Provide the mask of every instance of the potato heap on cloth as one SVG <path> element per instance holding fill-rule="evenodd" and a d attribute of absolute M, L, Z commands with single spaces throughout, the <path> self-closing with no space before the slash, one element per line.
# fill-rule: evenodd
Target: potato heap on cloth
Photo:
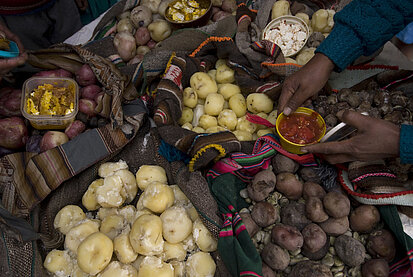
<path fill-rule="evenodd" d="M 217 241 L 203 224 L 195 208 L 177 185 L 168 185 L 165 171 L 162 167 L 154 165 L 142 165 L 135 174 L 129 171 L 127 163 L 121 160 L 102 164 L 98 170 L 99 178 L 92 182 L 83 196 L 82 203 L 88 212 L 85 213 L 81 207 L 74 205 L 67 205 L 58 212 L 54 221 L 54 227 L 65 235 L 64 248 L 51 250 L 44 261 L 44 267 L 54 276 L 98 276 L 102 277 L 115 276 L 121 277 L 178 276 L 214 276 L 216 268 L 215 262 L 209 253 L 217 250 Z M 136 197 L 139 188 L 142 192 L 135 206 L 130 204 Z"/>

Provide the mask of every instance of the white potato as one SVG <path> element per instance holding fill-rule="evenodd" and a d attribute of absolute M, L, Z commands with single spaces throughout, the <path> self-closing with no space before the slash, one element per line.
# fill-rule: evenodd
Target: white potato
<path fill-rule="evenodd" d="M 229 104 L 229 102 L 227 101 L 225 101 L 223 107 L 223 109 L 230 109 Z"/>
<path fill-rule="evenodd" d="M 199 127 L 195 127 L 191 130 L 197 133 L 205 133 L 205 130 L 203 128 Z"/>
<path fill-rule="evenodd" d="M 140 5 L 148 7 L 151 11 L 154 14 L 158 13 L 158 9 L 161 2 L 161 0 L 142 0 L 140 3 Z"/>
<path fill-rule="evenodd" d="M 331 31 L 334 26 L 334 19 L 333 19 L 335 12 L 336 11 L 332 10 L 319 9 L 312 15 L 311 24 L 312 29 L 316 32 L 328 33 L 331 32 Z"/>
<path fill-rule="evenodd" d="M 230 67 L 225 64 L 222 65 L 221 65 L 217 68 L 216 77 L 216 82 L 221 84 L 228 83 L 233 83 L 235 80 L 235 72 Z"/>
<path fill-rule="evenodd" d="M 118 209 L 114 208 L 106 208 L 102 207 L 98 210 L 97 217 L 101 220 L 102 220 L 108 216 L 110 215 L 114 215 L 118 214 Z"/>
<path fill-rule="evenodd" d="M 268 96 L 263 93 L 252 93 L 247 96 L 247 107 L 249 111 L 255 114 L 262 112 L 267 113 L 271 112 L 273 109 L 273 102 Z"/>
<path fill-rule="evenodd" d="M 186 238 L 192 231 L 192 222 L 187 214 L 186 210 L 182 207 L 173 206 L 167 209 L 159 216 L 162 221 L 163 231 L 163 235 L 164 239 L 170 243 L 176 243 L 180 242 Z"/>
<path fill-rule="evenodd" d="M 194 89 L 192 87 L 188 87 L 184 89 L 183 94 L 183 101 L 184 105 L 190 108 L 195 108 L 197 104 L 198 100 L 198 96 Z"/>
<path fill-rule="evenodd" d="M 144 215 L 151 215 L 153 214 L 152 211 L 151 211 L 148 209 L 145 208 L 137 210 L 135 216 L 135 220 L 141 216 Z"/>
<path fill-rule="evenodd" d="M 301 19 L 305 22 L 307 26 L 310 26 L 310 22 L 309 15 L 305 13 L 301 12 L 300 13 L 296 13 L 295 16 Z"/>
<path fill-rule="evenodd" d="M 211 127 L 217 126 L 217 118 L 213 116 L 205 114 L 200 117 L 198 126 L 206 130 L 207 129 Z"/>
<path fill-rule="evenodd" d="M 73 268 L 73 263 L 69 255 L 67 250 L 63 251 L 61 250 L 53 249 L 52 251 L 48 253 L 44 261 L 43 265 L 50 273 L 61 274 L 58 276 L 70 276 L 71 273 Z"/>
<path fill-rule="evenodd" d="M 120 207 L 124 202 L 126 198 L 126 191 L 124 185 L 120 176 L 116 175 L 111 175 L 104 178 L 104 182 L 103 185 L 96 188 L 96 198 L 98 203 L 103 207 Z"/>
<path fill-rule="evenodd" d="M 264 129 L 260 130 L 257 131 L 257 136 L 259 137 L 263 136 L 267 134 L 274 134 L 274 130 L 269 128 L 268 129 Z"/>
<path fill-rule="evenodd" d="M 143 215 L 136 219 L 129 234 L 130 242 L 133 248 L 138 254 L 145 255 L 158 255 L 162 253 L 163 249 L 164 241 L 162 235 L 162 222 L 159 216 L 155 215 Z"/>
<path fill-rule="evenodd" d="M 103 184 L 104 179 L 100 178 L 101 179 L 97 179 L 90 184 L 87 190 L 83 196 L 82 197 L 82 203 L 85 208 L 90 211 L 98 209 L 100 206 L 97 201 L 96 196 L 96 188 L 102 186 Z"/>
<path fill-rule="evenodd" d="M 194 110 L 193 111 L 194 115 L 193 116 L 192 126 L 194 127 L 198 127 L 200 118 L 205 113 L 204 110 L 204 103 L 202 104 L 197 104 Z"/>
<path fill-rule="evenodd" d="M 256 131 L 257 127 L 257 125 L 251 122 L 246 119 L 246 116 L 241 116 L 243 117 L 238 118 L 237 123 L 236 130 L 244 131 L 249 133 L 252 134 Z"/>
<path fill-rule="evenodd" d="M 146 188 L 142 195 L 141 194 L 143 208 L 144 207 L 148 209 L 155 213 L 161 213 L 173 205 L 174 201 L 174 197 L 173 190 L 167 185 L 157 182 L 151 182 Z"/>
<path fill-rule="evenodd" d="M 300 51 L 296 57 L 296 60 L 299 65 L 305 65 L 315 54 L 315 50 L 317 49 L 313 47 L 309 48 L 306 48 Z"/>
<path fill-rule="evenodd" d="M 246 100 L 242 94 L 236 94 L 229 98 L 229 107 L 234 111 L 237 116 L 237 117 L 241 117 L 245 115 L 247 110 Z"/>
<path fill-rule="evenodd" d="M 174 277 L 185 277 L 185 262 L 176 261 L 172 261 L 169 263 L 173 266 L 174 270 Z"/>
<path fill-rule="evenodd" d="M 70 276 L 73 277 L 89 277 L 90 275 L 86 273 L 81 270 L 77 263 L 77 259 L 74 259 L 73 262 L 73 267 L 72 272 Z"/>
<path fill-rule="evenodd" d="M 189 200 L 187 197 L 179 187 L 178 185 L 171 185 L 170 188 L 172 188 L 174 195 L 174 205 L 179 206 L 184 205 L 186 205 L 191 202 Z"/>
<path fill-rule="evenodd" d="M 150 23 L 147 27 L 150 33 L 151 38 L 156 42 L 162 41 L 171 35 L 172 31 L 170 24 L 165 20 L 160 19 Z"/>
<path fill-rule="evenodd" d="M 204 131 L 207 133 L 215 133 L 224 131 L 228 131 L 223 127 L 219 126 L 212 126 L 214 127 L 210 127 Z"/>
<path fill-rule="evenodd" d="M 211 76 L 206 73 L 202 72 L 196 72 L 191 76 L 190 80 L 190 84 L 191 88 L 195 91 L 200 99 L 205 99 L 208 95 L 212 93 L 212 94 L 217 93 L 218 90 L 216 82 L 211 78 Z"/>
<path fill-rule="evenodd" d="M 193 203 L 189 203 L 189 204 L 185 206 L 186 211 L 192 222 L 193 222 L 200 217 L 199 216 L 199 215 L 196 209 L 192 204 Z"/>
<path fill-rule="evenodd" d="M 165 170 L 161 167 L 156 165 L 142 165 L 139 169 L 136 174 L 136 180 L 139 188 L 144 191 L 149 183 L 154 182 L 159 182 L 165 184 L 167 184 L 167 178 Z"/>
<path fill-rule="evenodd" d="M 132 205 L 126 205 L 118 210 L 118 214 L 122 216 L 123 216 L 127 223 L 132 224 L 136 218 L 136 212 L 137 214 L 136 208 Z"/>
<path fill-rule="evenodd" d="M 216 250 L 217 248 L 217 240 L 216 240 L 205 226 L 200 219 L 198 219 L 194 221 L 193 225 L 193 229 L 192 231 L 194 239 L 197 245 L 202 251 L 207 252 L 212 252 Z"/>
<path fill-rule="evenodd" d="M 204 105 L 205 103 L 205 98 L 201 99 L 202 98 L 198 98 L 197 105 L 200 104 L 200 105 Z"/>
<path fill-rule="evenodd" d="M 179 118 L 179 123 L 180 125 L 184 125 L 186 123 L 192 122 L 193 118 L 193 110 L 191 108 L 185 107 L 184 107 L 182 111 L 182 114 L 180 120 Z"/>
<path fill-rule="evenodd" d="M 137 277 L 138 275 L 137 269 L 130 265 L 123 264 L 117 261 L 113 261 L 97 276 L 100 277 Z"/>
<path fill-rule="evenodd" d="M 124 188 L 126 192 L 126 202 L 128 203 L 132 201 L 133 201 L 136 196 L 137 192 L 137 186 L 136 179 L 134 174 L 128 170 L 124 169 L 118 171 L 116 171 L 114 175 L 118 176 L 121 178 Z"/>
<path fill-rule="evenodd" d="M 163 252 L 161 255 L 161 259 L 166 262 L 174 260 L 177 261 L 183 261 L 186 257 L 186 252 L 184 248 L 182 243 L 175 243 L 173 244 L 166 241 L 165 240 Z"/>
<path fill-rule="evenodd" d="M 100 228 L 100 232 L 101 232 L 107 236 L 112 240 L 121 233 L 127 223 L 123 216 L 119 215 L 111 215 L 106 217 L 102 220 Z"/>
<path fill-rule="evenodd" d="M 284 15 L 289 15 L 291 14 L 290 9 L 290 4 L 288 1 L 284 0 L 277 0 L 273 5 L 272 10 L 271 19 L 274 19 Z"/>
<path fill-rule="evenodd" d="M 104 269 L 110 262 L 112 257 L 113 251 L 113 241 L 101 232 L 96 232 L 87 237 L 86 239 L 81 242 L 77 250 L 77 258 L 78 264 L 81 270 L 91 275 L 95 275 Z"/>
<path fill-rule="evenodd" d="M 215 68 L 217 69 L 218 67 L 222 65 L 226 65 L 227 63 L 226 59 L 218 59 L 215 64 Z"/>
<path fill-rule="evenodd" d="M 127 264 L 131 263 L 137 259 L 138 255 L 134 249 L 133 248 L 130 242 L 129 235 L 129 230 L 128 232 L 124 232 L 122 233 L 114 239 L 113 244 L 114 242 L 114 251 L 118 260 L 123 263 Z"/>
<path fill-rule="evenodd" d="M 216 69 L 213 69 L 208 71 L 208 75 L 210 75 L 210 76 L 215 82 L 216 76 Z"/>
<path fill-rule="evenodd" d="M 219 94 L 209 94 L 206 99 L 205 103 L 204 108 L 205 113 L 212 116 L 217 116 L 222 111 L 223 107 L 225 101 L 223 96 Z"/>
<path fill-rule="evenodd" d="M 267 121 L 268 121 L 275 126 L 277 117 L 278 117 L 278 113 L 277 110 L 273 110 L 272 112 L 268 114 L 267 119 L 266 117 Z"/>
<path fill-rule="evenodd" d="M 233 95 L 241 93 L 239 86 L 238 86 L 234 84 L 227 83 L 223 84 L 220 84 L 218 87 L 218 93 L 222 95 L 224 95 L 223 96 L 225 100 L 229 100 Z"/>
<path fill-rule="evenodd" d="M 107 177 L 114 174 L 115 171 L 123 169 L 128 169 L 128 166 L 126 162 L 122 160 L 117 161 L 119 162 L 108 162 L 103 164 L 99 166 L 98 171 L 98 175 L 103 178 Z"/>
<path fill-rule="evenodd" d="M 139 55 L 144 55 L 148 53 L 148 51 L 149 53 L 151 49 L 148 46 L 143 45 L 139 46 L 136 50 L 136 54 Z"/>
<path fill-rule="evenodd" d="M 99 231 L 100 223 L 98 220 L 94 220 L 86 219 L 85 221 L 74 227 L 69 230 L 65 237 L 64 247 L 69 250 L 73 252 L 71 253 L 76 253 L 79 245 L 83 240 L 91 234 Z"/>
<path fill-rule="evenodd" d="M 186 263 L 186 275 L 189 277 L 210 277 L 214 276 L 216 269 L 216 265 L 209 253 L 207 253 L 200 251 L 188 257 L 188 259 Z"/>
<path fill-rule="evenodd" d="M 188 252 L 192 252 L 190 253 L 197 251 L 199 249 L 195 242 L 192 232 L 188 237 L 183 240 L 182 242 L 184 249 Z"/>
<path fill-rule="evenodd" d="M 233 133 L 239 141 L 252 141 L 253 139 L 252 134 L 246 131 L 240 130 L 236 130 L 234 131 L 233 132 Z"/>
<path fill-rule="evenodd" d="M 223 127 L 229 130 L 234 130 L 237 124 L 237 117 L 234 111 L 233 110 L 225 109 L 221 111 L 218 117 L 218 124 Z"/>
<path fill-rule="evenodd" d="M 186 123 L 181 126 L 183 129 L 192 130 L 193 128 L 192 124 L 188 122 Z"/>
<path fill-rule="evenodd" d="M 136 268 L 138 271 L 139 269 L 139 267 L 141 263 L 146 256 L 139 255 L 137 259 L 133 262 L 132 261 L 132 266 Z"/>
<path fill-rule="evenodd" d="M 258 136 L 255 132 L 252 136 L 252 140 L 254 141 L 258 139 Z"/>
<path fill-rule="evenodd" d="M 268 128 L 269 127 L 264 126 L 266 125 L 256 124 L 256 131 Z M 264 119 L 267 119 L 268 115 L 266 113 L 262 112 L 261 112 L 256 115 Z"/>
<path fill-rule="evenodd" d="M 174 277 L 174 270 L 171 264 L 163 263 L 161 259 L 156 257 L 149 256 L 144 258 L 139 267 L 138 273 L 138 277 Z"/>
<path fill-rule="evenodd" d="M 82 209 L 78 206 L 74 205 L 68 205 L 64 207 L 56 214 L 56 215 L 54 219 L 54 228 L 60 231 L 61 233 L 66 234 L 68 233 L 70 229 L 77 225 L 78 223 L 86 218 L 86 216 Z"/>

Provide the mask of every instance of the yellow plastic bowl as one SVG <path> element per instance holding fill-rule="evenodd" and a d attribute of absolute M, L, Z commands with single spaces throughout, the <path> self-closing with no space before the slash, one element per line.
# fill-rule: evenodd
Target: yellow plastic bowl
<path fill-rule="evenodd" d="M 299 144 L 288 141 L 287 139 L 283 137 L 279 130 L 279 127 L 280 123 L 286 116 L 282 113 L 277 117 L 276 124 L 276 131 L 280 138 L 281 147 L 291 153 L 298 154 L 305 154 L 301 151 L 301 147 L 319 142 L 325 134 L 326 130 L 326 125 L 324 120 L 321 115 L 314 111 L 308 108 L 300 107 L 293 113 L 300 113 L 302 114 L 311 115 L 315 113 L 317 116 L 317 122 L 322 130 L 320 137 L 317 138 L 317 140 L 311 143 L 307 144 Z"/>

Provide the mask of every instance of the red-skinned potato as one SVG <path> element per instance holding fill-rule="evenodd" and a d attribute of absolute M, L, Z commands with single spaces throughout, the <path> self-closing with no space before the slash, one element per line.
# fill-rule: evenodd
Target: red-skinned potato
<path fill-rule="evenodd" d="M 325 221 L 320 223 L 320 227 L 329 235 L 334 236 L 338 236 L 344 234 L 349 228 L 349 223 L 348 218 L 349 217 L 345 216 L 341 218 L 338 218 L 330 217 Z"/>
<path fill-rule="evenodd" d="M 366 261 L 362 266 L 362 276 L 365 277 L 385 277 L 389 276 L 389 266 L 386 260 L 382 259 L 373 259 Z"/>
<path fill-rule="evenodd" d="M 334 248 L 337 254 L 342 261 L 347 265 L 351 267 L 355 267 L 361 265 L 364 261 L 366 257 L 366 250 L 363 244 L 359 241 L 350 236 L 342 235 L 335 239 Z"/>
<path fill-rule="evenodd" d="M 262 265 L 262 271 L 263 277 L 276 277 L 274 272 L 268 265 L 263 262 Z"/>
<path fill-rule="evenodd" d="M 221 9 L 226 12 L 231 13 L 233 13 L 237 8 L 237 4 L 235 0 L 223 0 L 222 3 Z"/>
<path fill-rule="evenodd" d="M 352 211 L 350 216 L 349 218 L 350 222 L 350 226 L 353 231 L 364 233 L 368 233 L 372 231 L 375 226 L 380 220 L 380 214 L 378 210 L 375 206 L 371 205 L 361 205 Z"/>
<path fill-rule="evenodd" d="M 102 91 L 101 87 L 98 86 L 94 84 L 93 85 L 85 86 L 87 87 L 82 87 L 80 90 L 80 98 L 91 99 L 89 100 L 94 100 L 98 94 Z"/>
<path fill-rule="evenodd" d="M 63 77 L 72 78 L 73 76 L 74 75 L 70 72 L 66 70 L 62 69 L 55 69 L 57 70 L 42 71 L 38 72 L 32 76 L 41 77 Z"/>
<path fill-rule="evenodd" d="M 251 214 L 252 219 L 260 226 L 262 227 L 266 227 L 276 222 L 279 218 L 279 214 L 277 209 L 271 204 L 267 202 L 258 202 L 253 208 Z"/>
<path fill-rule="evenodd" d="M 309 197 L 316 197 L 322 199 L 323 199 L 326 194 L 326 192 L 323 188 L 323 187 L 316 183 L 312 182 L 305 182 L 303 185 L 303 197 L 306 201 Z"/>
<path fill-rule="evenodd" d="M 255 222 L 252 218 L 250 213 L 248 212 L 242 212 L 239 214 L 247 230 L 247 231 L 251 238 L 252 237 L 260 230 L 260 228 Z"/>
<path fill-rule="evenodd" d="M 382 258 L 389 262 L 390 262 L 394 259 L 396 252 L 395 242 L 392 234 L 388 230 L 384 229 L 380 229 L 370 234 L 367 240 L 366 246 L 369 253 L 375 258 Z"/>
<path fill-rule="evenodd" d="M 290 202 L 290 203 L 283 207 L 282 206 L 281 213 L 281 223 L 292 226 L 296 227 L 300 231 L 311 222 L 305 215 L 305 204 L 293 201 Z"/>
<path fill-rule="evenodd" d="M 282 224 L 276 224 L 273 228 L 271 232 L 271 237 L 273 242 L 286 249 L 290 251 L 294 251 L 301 248 L 303 244 L 303 237 L 299 230 L 295 227 Z"/>
<path fill-rule="evenodd" d="M 79 120 L 74 120 L 65 130 L 65 134 L 69 137 L 67 138 L 72 139 L 81 133 L 86 129 L 86 125 L 81 121 Z"/>
<path fill-rule="evenodd" d="M 88 99 L 79 99 L 79 112 L 80 110 L 83 114 L 84 113 L 89 116 L 93 116 L 96 115 L 95 109 L 97 104 L 96 103 L 95 101 Z"/>
<path fill-rule="evenodd" d="M 270 267 L 274 270 L 285 270 L 288 266 L 290 261 L 290 257 L 287 251 L 283 249 L 279 246 L 275 244 L 271 243 L 268 243 L 264 248 L 261 253 L 262 260 Z"/>
<path fill-rule="evenodd" d="M 10 87 L 7 87 L 0 89 L 0 115 L 8 117 L 15 116 L 20 116 L 21 112 L 20 108 L 22 91 L 19 89 L 14 89 Z"/>
<path fill-rule="evenodd" d="M 42 152 L 63 144 L 69 141 L 69 140 L 68 136 L 64 133 L 59 131 L 49 131 L 44 134 L 40 143 L 40 148 Z"/>
<path fill-rule="evenodd" d="M 151 39 L 151 40 L 148 41 L 147 46 L 151 49 L 155 48 L 157 43 L 157 42 Z"/>
<path fill-rule="evenodd" d="M 304 240 L 303 247 L 307 251 L 311 252 L 313 253 L 318 251 L 324 246 L 327 241 L 327 236 L 325 232 L 316 224 L 312 223 L 308 225 L 302 230 L 302 235 Z"/>
<path fill-rule="evenodd" d="M 213 15 L 212 20 L 212 21 L 216 22 L 226 17 L 231 16 L 231 14 L 227 12 L 223 11 L 219 11 Z"/>
<path fill-rule="evenodd" d="M 275 174 L 278 174 L 284 172 L 294 173 L 298 170 L 299 166 L 299 164 L 295 161 L 283 155 L 279 154 L 273 157 L 272 162 L 273 169 Z"/>
<path fill-rule="evenodd" d="M 10 117 L 8 118 L 0 119 L 0 146 L 5 148 L 12 149 L 19 149 L 25 145 L 28 138 L 28 132 L 27 128 L 24 123 L 23 119 L 19 117 Z"/>
<path fill-rule="evenodd" d="M 77 83 L 81 86 L 86 86 L 94 84 L 97 82 L 96 76 L 91 68 L 88 64 L 84 64 L 75 74 Z"/>
<path fill-rule="evenodd" d="M 329 217 L 325 212 L 323 207 L 323 203 L 322 200 L 316 197 L 309 197 L 306 201 L 305 203 L 306 207 L 306 214 L 307 218 L 308 218 L 314 222 L 318 223 L 326 221 Z"/>
<path fill-rule="evenodd" d="M 138 46 L 142 46 L 147 44 L 151 38 L 150 35 L 149 30 L 145 27 L 141 27 L 137 29 L 134 36 L 136 41 L 136 43 Z"/>
<path fill-rule="evenodd" d="M 335 191 L 330 191 L 332 192 L 327 193 L 323 199 L 323 202 L 324 208 L 327 214 L 335 218 L 342 218 L 340 217 L 348 216 L 350 212 L 350 202 L 347 196 L 339 192 Z"/>
<path fill-rule="evenodd" d="M 294 174 L 286 172 L 284 172 L 277 175 L 276 189 L 287 197 L 288 199 L 295 200 L 299 199 L 302 195 L 303 188 L 303 184 L 298 180 Z"/>
<path fill-rule="evenodd" d="M 302 261 L 293 266 L 291 271 L 288 275 L 288 277 L 333 277 L 333 275 L 330 270 L 330 268 L 319 262 L 309 261 Z"/>
<path fill-rule="evenodd" d="M 270 193 L 274 190 L 276 182 L 276 177 L 274 173 L 270 170 L 266 169 L 268 170 L 263 170 L 256 174 L 251 184 L 249 184 L 247 188 L 248 192 L 248 196 L 254 201 L 258 202 L 262 201 L 269 196 Z"/>

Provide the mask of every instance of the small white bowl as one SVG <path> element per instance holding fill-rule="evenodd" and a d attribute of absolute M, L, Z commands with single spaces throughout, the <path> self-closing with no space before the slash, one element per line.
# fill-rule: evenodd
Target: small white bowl
<path fill-rule="evenodd" d="M 306 37 L 304 41 L 297 51 L 294 51 L 288 54 L 289 55 L 284 54 L 284 57 L 290 57 L 296 55 L 305 45 L 308 39 L 309 35 L 309 29 L 306 23 L 301 19 L 295 16 L 289 15 L 285 15 L 287 16 L 281 16 L 272 20 L 273 21 L 269 22 L 262 32 L 261 39 L 266 39 L 271 41 L 275 43 L 275 41 L 269 40 L 267 36 L 269 31 L 280 25 L 280 23 L 284 21 L 288 24 L 298 24 L 301 28 L 306 34 Z M 281 50 L 283 50 L 284 49 L 280 46 Z"/>

